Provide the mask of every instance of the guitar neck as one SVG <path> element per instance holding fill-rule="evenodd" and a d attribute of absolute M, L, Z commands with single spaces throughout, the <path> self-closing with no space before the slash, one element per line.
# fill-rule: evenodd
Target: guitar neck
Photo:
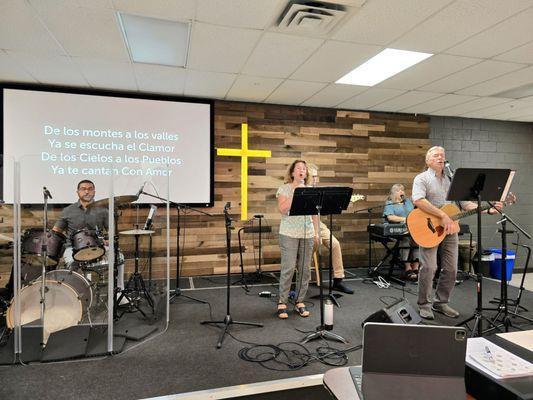
<path fill-rule="evenodd" d="M 474 208 L 474 209 L 458 213 L 450 217 L 452 220 L 457 221 L 465 217 L 467 217 L 476 214 L 478 210 L 478 208 Z M 481 211 L 483 211 L 487 210 L 492 207 L 489 205 L 485 205 L 480 207 Z"/>

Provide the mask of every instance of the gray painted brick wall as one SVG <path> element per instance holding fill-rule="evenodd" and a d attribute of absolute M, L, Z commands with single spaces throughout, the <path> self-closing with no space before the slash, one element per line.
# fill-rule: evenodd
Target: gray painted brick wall
<path fill-rule="evenodd" d="M 431 126 L 430 139 L 433 145 L 439 145 L 445 147 L 447 158 L 455 169 L 460 167 L 469 168 L 506 168 L 515 169 L 517 173 L 511 189 L 518 196 L 518 203 L 504 210 L 513 220 L 529 233 L 533 233 L 533 123 L 527 123 L 448 117 L 431 117 L 430 128 Z M 482 223 L 482 243 L 484 247 L 501 247 L 501 237 L 497 230 L 498 216 L 484 216 Z M 476 237 L 477 224 L 475 216 L 467 218 L 463 222 L 469 224 Z M 522 268 L 524 260 L 523 251 L 519 250 L 515 267 Z M 516 249 L 511 243 L 516 241 L 516 235 L 509 235 L 508 243 L 511 249 Z M 520 242 L 527 244 L 531 244 L 526 238 L 521 235 Z M 533 271 L 533 265 L 529 266 Z"/>

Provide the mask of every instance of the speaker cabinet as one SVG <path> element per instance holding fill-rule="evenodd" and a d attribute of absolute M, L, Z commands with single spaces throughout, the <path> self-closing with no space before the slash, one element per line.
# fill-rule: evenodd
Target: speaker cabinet
<path fill-rule="evenodd" d="M 392 323 L 405 324 L 418 324 L 422 321 L 419 315 L 409 303 L 406 299 L 400 299 L 400 300 L 372 314 L 363 321 L 362 326 L 368 322 Z"/>

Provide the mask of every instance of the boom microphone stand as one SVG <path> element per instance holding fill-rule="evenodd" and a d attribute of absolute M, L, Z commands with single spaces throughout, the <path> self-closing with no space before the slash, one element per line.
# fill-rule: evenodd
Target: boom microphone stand
<path fill-rule="evenodd" d="M 212 217 L 212 215 L 206 212 L 169 200 L 159 196 L 154 195 L 150 193 L 145 192 L 142 187 L 138 194 L 139 197 L 141 193 L 148 196 L 165 202 L 168 201 L 172 206 L 176 207 L 177 211 L 176 241 L 177 252 L 176 263 L 176 286 L 173 291 L 169 289 L 170 298 L 169 301 L 173 301 L 176 297 L 182 296 L 188 299 L 204 304 L 208 304 L 207 302 L 182 293 L 180 286 L 180 241 L 179 243 L 180 235 L 180 209 L 185 208 L 198 212 L 198 213 Z"/>
<path fill-rule="evenodd" d="M 508 306 L 507 279 L 507 241 L 506 237 L 509 232 L 506 227 L 508 221 L 509 222 L 529 239 L 531 239 L 531 235 L 526 232 L 519 226 L 506 214 L 498 210 L 502 217 L 498 222 L 501 226 L 500 231 L 502 239 L 502 248 L 501 271 L 501 296 L 498 308 L 498 312 L 494 317 L 492 321 L 493 323 L 498 321 L 501 316 L 500 322 L 504 325 L 505 332 L 509 332 L 509 328 L 513 326 L 511 319 L 509 315 L 523 319 L 533 324 L 533 320 L 517 313 L 518 312 L 509 311 Z"/>
<path fill-rule="evenodd" d="M 224 320 L 218 320 L 202 321 L 201 324 L 218 325 L 223 324 L 222 331 L 216 346 L 218 350 L 222 347 L 222 343 L 230 325 L 242 325 L 259 327 L 263 327 L 263 325 L 259 323 L 234 321 L 231 316 L 230 309 L 230 290 L 231 284 L 230 279 L 231 257 L 231 230 L 235 228 L 231 227 L 232 220 L 229 216 L 228 210 L 232 205 L 228 202 L 225 207 L 224 210 L 226 233 L 227 257 L 227 274 L 226 297 L 226 315 Z"/>

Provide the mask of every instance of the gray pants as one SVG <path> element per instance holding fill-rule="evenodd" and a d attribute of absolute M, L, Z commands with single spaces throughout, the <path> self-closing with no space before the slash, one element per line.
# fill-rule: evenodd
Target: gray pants
<path fill-rule="evenodd" d="M 419 251 L 420 255 L 420 267 L 418 281 L 418 304 L 420 308 L 431 308 L 432 302 L 439 303 L 448 303 L 450 296 L 455 284 L 457 271 L 458 249 L 458 234 L 447 235 L 441 245 L 431 248 L 426 248 L 420 247 Z M 437 286 L 434 300 L 432 300 L 433 279 L 437 269 L 437 252 L 440 247 L 440 260 L 441 270 Z"/>
<path fill-rule="evenodd" d="M 279 294 L 279 302 L 286 304 L 288 301 L 288 295 L 295 269 L 297 267 L 298 274 L 296 288 L 297 297 L 296 302 L 303 302 L 309 285 L 310 277 L 310 264 L 312 259 L 314 242 L 314 238 L 294 238 L 279 234 L 279 240 L 281 255 L 281 264 Z"/>

